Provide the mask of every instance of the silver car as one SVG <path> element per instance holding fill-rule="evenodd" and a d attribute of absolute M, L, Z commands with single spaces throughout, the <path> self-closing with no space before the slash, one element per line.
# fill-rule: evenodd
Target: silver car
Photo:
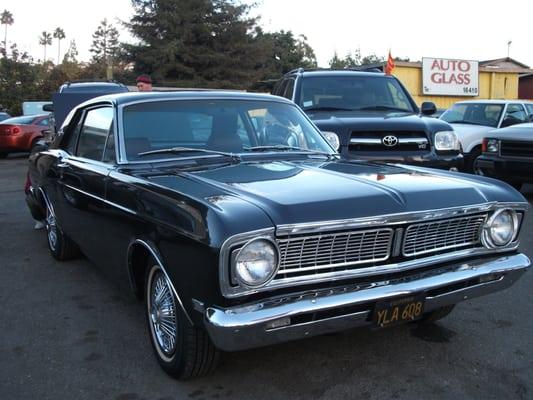
<path fill-rule="evenodd" d="M 468 101 L 457 102 L 440 117 L 442 119 L 452 125 L 456 133 L 461 144 L 465 159 L 464 167 L 466 171 L 473 172 L 474 160 L 481 155 L 482 149 L 482 141 L 488 132 L 496 128 L 501 128 L 517 124 L 531 121 L 533 114 L 533 102 L 522 101 L 518 100 L 474 100 Z"/>

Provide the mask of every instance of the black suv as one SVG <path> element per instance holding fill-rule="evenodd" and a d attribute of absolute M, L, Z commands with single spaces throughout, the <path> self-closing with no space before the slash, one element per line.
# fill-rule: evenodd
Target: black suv
<path fill-rule="evenodd" d="M 54 93 L 52 97 L 53 107 L 48 107 L 46 111 L 53 111 L 53 117 L 51 120 L 51 130 L 55 131 L 61 127 L 63 121 L 72 109 L 83 102 L 95 97 L 110 94 L 128 92 L 128 88 L 124 84 L 114 81 L 74 81 L 64 83 L 59 87 L 58 92 Z"/>
<path fill-rule="evenodd" d="M 331 132 L 336 134 L 340 142 L 339 152 L 345 157 L 363 159 L 381 160 L 448 169 L 459 168 L 463 162 L 459 143 L 453 129 L 448 123 L 428 116 L 436 112 L 435 104 L 428 102 L 423 103 L 420 110 L 399 80 L 392 76 L 377 72 L 368 72 L 352 70 L 305 70 L 300 68 L 287 73 L 275 86 L 273 94 L 288 98 L 300 106 L 331 142 L 335 137 Z"/>

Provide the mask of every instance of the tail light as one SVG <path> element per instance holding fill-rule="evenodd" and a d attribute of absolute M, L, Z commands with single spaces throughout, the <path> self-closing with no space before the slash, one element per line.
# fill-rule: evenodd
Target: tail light
<path fill-rule="evenodd" d="M 10 125 L 6 125 L 0 128 L 0 133 L 7 135 L 13 134 L 17 134 L 21 132 L 21 130 L 18 126 Z"/>

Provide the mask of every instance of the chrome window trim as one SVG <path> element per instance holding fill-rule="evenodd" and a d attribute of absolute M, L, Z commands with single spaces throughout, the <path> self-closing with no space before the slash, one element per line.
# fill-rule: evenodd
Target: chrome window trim
<path fill-rule="evenodd" d="M 117 126 L 118 130 L 117 139 L 119 139 L 118 148 L 120 149 L 117 161 L 117 165 L 138 164 L 143 164 L 164 161 L 181 160 L 186 159 L 183 157 L 170 157 L 153 159 L 145 161 L 127 161 L 124 139 L 124 131 L 123 118 L 124 108 L 132 105 L 145 103 L 175 101 L 205 101 L 216 100 L 239 101 L 275 102 L 298 108 L 296 104 L 289 103 L 289 101 L 283 97 L 277 99 L 275 95 L 270 98 L 255 98 L 251 99 L 239 97 L 239 92 L 235 90 L 235 97 L 229 97 L 217 95 L 202 97 L 200 98 L 191 94 L 190 96 L 180 96 L 165 98 L 161 98 L 134 100 L 119 104 L 117 107 L 117 112 L 118 122 Z M 309 122 L 310 120 L 305 113 L 302 113 Z M 320 132 L 314 123 L 312 124 L 319 133 Z M 324 137 L 320 134 L 326 142 L 331 147 Z M 337 154 L 335 150 L 332 155 Z M 198 157 L 188 157 L 193 159 Z"/>

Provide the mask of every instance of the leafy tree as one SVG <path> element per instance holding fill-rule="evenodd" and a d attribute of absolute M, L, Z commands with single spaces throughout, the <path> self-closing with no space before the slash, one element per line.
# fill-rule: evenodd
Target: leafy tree
<path fill-rule="evenodd" d="M 251 6 L 236 3 L 229 0 L 132 0 L 135 14 L 129 23 L 125 24 L 140 43 L 136 45 L 126 45 L 127 59 L 135 62 L 135 72 L 151 74 L 156 81 L 166 85 L 221 87 L 237 87 L 244 88 L 260 76 L 261 61 L 264 51 L 252 33 L 256 24 L 256 19 L 248 16 Z"/>
<path fill-rule="evenodd" d="M 12 25 L 14 23 L 14 19 L 12 13 L 5 9 L 2 13 L 0 17 L 0 24 L 5 25 L 4 43 L 3 50 L 4 57 L 6 57 L 7 47 L 7 29 L 8 25 Z"/>
<path fill-rule="evenodd" d="M 363 65 L 374 64 L 380 64 L 385 61 L 385 57 L 378 56 L 374 53 L 366 56 L 362 56 L 359 48 L 352 53 L 349 51 L 343 59 L 339 58 L 337 52 L 335 52 L 333 57 L 329 62 L 330 68 L 340 69 L 349 68 L 355 68 L 359 67 Z"/>
<path fill-rule="evenodd" d="M 316 57 L 313 50 L 307 42 L 307 38 L 303 35 L 296 36 L 290 31 L 282 31 L 270 33 L 264 33 L 260 28 L 256 28 L 256 36 L 260 45 L 265 51 L 263 68 L 265 74 L 264 78 L 277 78 L 291 70 L 299 67 L 308 68 L 316 68 L 317 64 Z"/>
<path fill-rule="evenodd" d="M 27 53 L 18 51 L 16 44 L 11 45 L 11 58 L 3 57 L 0 61 L 0 103 L 12 115 L 19 115 L 22 111 L 22 102 L 29 99 L 36 99 L 34 100 L 46 99 L 45 95 L 41 93 L 37 90 L 37 83 L 44 81 L 44 68 L 40 65 L 33 64 L 31 57 L 29 57 Z"/>
<path fill-rule="evenodd" d="M 53 37 L 56 38 L 58 41 L 58 51 L 57 64 L 61 63 L 60 62 L 60 44 L 61 40 L 65 39 L 65 33 L 63 29 L 59 27 L 58 27 L 54 30 Z"/>
<path fill-rule="evenodd" d="M 46 61 L 46 46 L 52 44 L 52 36 L 49 32 L 43 31 L 40 37 L 39 38 L 39 44 L 44 46 L 44 56 L 43 63 L 47 62 Z"/>

